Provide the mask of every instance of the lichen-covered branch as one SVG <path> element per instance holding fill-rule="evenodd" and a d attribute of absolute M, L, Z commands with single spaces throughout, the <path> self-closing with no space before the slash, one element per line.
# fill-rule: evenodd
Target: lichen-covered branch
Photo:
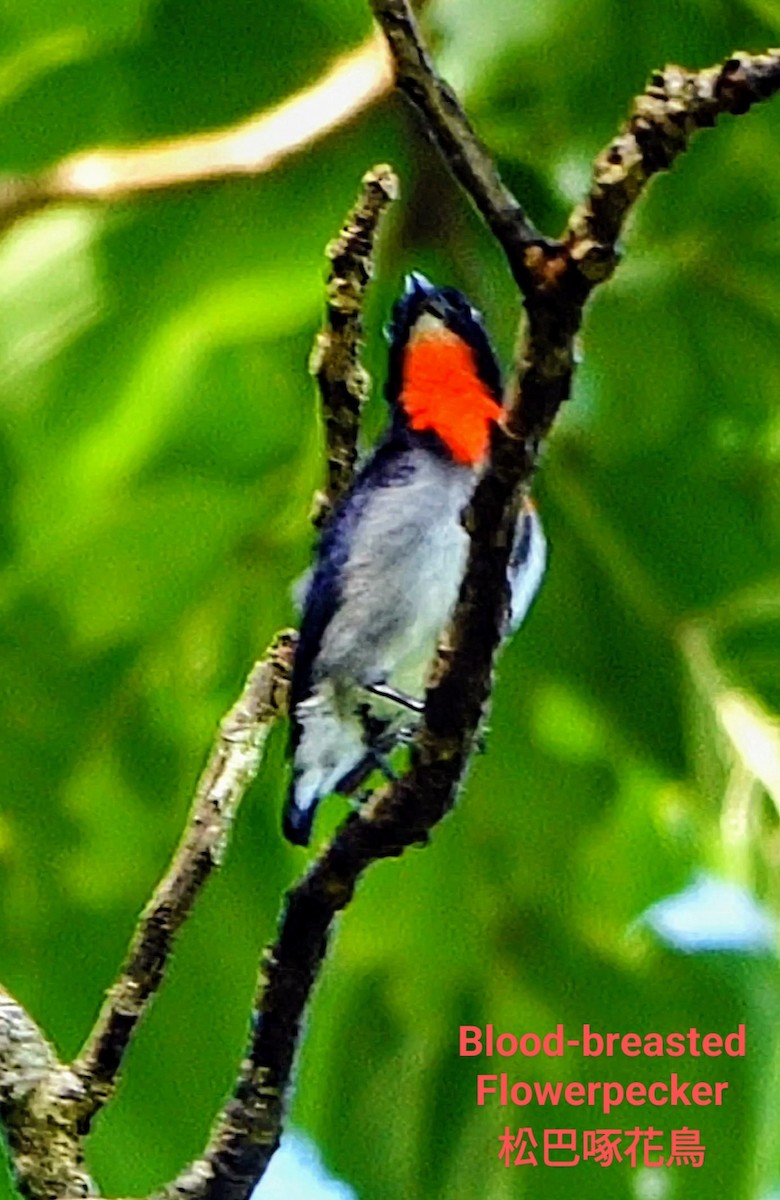
<path fill-rule="evenodd" d="M 696 132 L 713 126 L 722 114 L 744 115 L 758 101 L 768 99 L 780 89 L 780 49 L 759 55 L 735 54 L 722 65 L 695 72 L 673 65 L 654 73 L 645 92 L 636 99 L 624 128 L 594 162 L 592 182 L 586 199 L 572 211 L 563 238 L 539 251 L 534 286 L 526 302 L 528 320 L 522 338 L 516 373 L 508 392 L 506 428 L 526 453 L 527 464 L 521 473 L 527 481 L 533 469 L 538 446 L 570 392 L 574 363 L 574 341 L 581 324 L 584 305 L 592 290 L 611 276 L 619 260 L 617 245 L 627 217 L 653 176 L 671 167 Z"/>
<path fill-rule="evenodd" d="M 331 265 L 327 286 L 327 305 L 325 325 L 315 341 L 310 367 L 320 389 L 322 414 L 326 433 L 327 479 L 325 490 L 315 498 L 315 524 L 322 524 L 349 485 L 354 471 L 361 410 L 369 392 L 370 380 L 360 360 L 363 337 L 362 313 L 365 291 L 373 273 L 373 257 L 375 238 L 383 213 L 398 194 L 398 180 L 389 166 L 380 165 L 367 172 L 363 178 L 359 197 L 336 239 L 328 245 L 326 253 Z"/>
<path fill-rule="evenodd" d="M 222 179 L 262 175 L 347 122 L 392 90 L 392 68 L 383 38 L 376 34 L 355 50 L 338 58 L 318 81 L 268 110 L 227 128 L 125 149 L 98 149 L 73 154 L 37 176 L 6 177 L 0 181 L 0 232 L 8 228 L 19 219 L 55 205 L 79 203 L 107 203 L 139 195 L 202 185 Z"/>
<path fill-rule="evenodd" d="M 126 1051 L 137 1026 L 161 984 L 175 938 L 207 880 L 222 861 L 231 825 L 241 799 L 257 774 L 270 728 L 278 716 L 285 715 L 295 634 L 288 630 L 276 636 L 264 658 L 254 665 L 241 696 L 221 723 L 219 734 L 197 790 L 186 833 L 170 867 L 141 918 L 120 977 L 110 991 L 94 1029 L 73 1068 L 85 1092 L 77 1104 L 81 1127 L 85 1132 L 92 1117 L 112 1094 Z"/>
<path fill-rule="evenodd" d="M 16 1182 L 22 1195 L 38 1200 L 44 1197 L 81 1197 L 95 1194 L 95 1188 L 83 1165 L 82 1136 L 72 1112 L 72 1102 L 83 1098 L 80 1082 L 69 1068 L 60 1064 L 53 1050 L 35 1023 L 20 1004 L 0 987 L 0 1113 Z"/>
<path fill-rule="evenodd" d="M 286 710 L 296 634 L 288 630 L 276 636 L 266 655 L 253 667 L 241 696 L 221 723 L 219 735 L 197 789 L 187 829 L 170 867 L 138 923 L 126 962 L 74 1067 L 61 1066 L 28 1015 L 8 997 L 8 1044 L 19 1045 L 31 1069 L 24 1074 L 25 1097 L 16 1098 L 16 1057 L 3 1061 L 4 1008 L 0 997 L 0 1115 L 6 1125 L 16 1171 L 32 1200 L 52 1195 L 77 1197 L 95 1189 L 80 1169 L 82 1142 L 96 1113 L 111 1099 L 127 1049 L 138 1025 L 162 983 L 176 936 L 210 875 L 221 864 L 233 818 L 241 799 L 256 775 L 271 726 Z M 382 213 L 395 196 L 398 184 L 390 168 L 381 165 L 366 174 L 358 202 L 328 253 L 333 265 L 329 289 L 328 326 L 319 339 L 320 361 L 317 370 L 327 418 L 330 461 L 327 502 L 335 502 L 349 484 L 353 469 L 360 407 L 366 380 L 359 358 L 362 330 L 360 311 L 372 268 L 373 243 Z M 192 1165 L 163 1195 L 229 1195 L 230 1188 L 251 1189 L 262 1171 L 254 1166 L 255 1143 L 276 1147 L 281 1127 L 281 1091 L 263 1090 L 251 1054 L 241 1068 L 235 1096 L 226 1108 L 204 1159 Z M 293 1055 L 298 1029 L 279 1039 L 280 1053 Z M 259 1091 L 270 1100 L 259 1123 L 255 1092 Z M 257 1000 L 258 1010 L 270 996 L 262 972 Z M 307 995 L 314 979 L 300 979 L 299 985 Z M 40 1110 L 44 1142 L 35 1140 Z M 13 1102 L 3 1107 L 5 1089 Z M 251 1161 L 249 1174 L 241 1165 Z"/>
<path fill-rule="evenodd" d="M 736 115 L 745 113 L 756 103 L 773 95 L 780 87 L 780 49 L 761 55 L 735 54 L 721 66 L 695 72 L 673 65 L 654 73 L 646 91 L 636 101 L 624 128 L 594 162 L 592 185 L 587 199 L 572 212 L 565 238 L 566 252 L 594 285 L 608 276 L 616 263 L 616 244 L 627 214 L 654 174 L 669 168 L 687 146 L 694 132 L 714 125 L 719 116 L 728 113 Z"/>
<path fill-rule="evenodd" d="M 253 667 L 239 699 L 223 720 L 212 753 L 198 785 L 187 829 L 170 867 L 140 919 L 122 973 L 110 993 L 79 1059 L 71 1066 L 61 1064 L 42 1033 L 20 1004 L 0 987 L 0 1115 L 18 1188 L 30 1200 L 97 1195 L 97 1189 L 83 1166 L 83 1145 L 93 1117 L 112 1095 L 125 1054 L 135 1030 L 163 980 L 174 940 L 210 875 L 220 866 L 236 809 L 258 771 L 271 725 L 286 711 L 296 634 L 288 630 L 277 635 L 263 659 Z"/>

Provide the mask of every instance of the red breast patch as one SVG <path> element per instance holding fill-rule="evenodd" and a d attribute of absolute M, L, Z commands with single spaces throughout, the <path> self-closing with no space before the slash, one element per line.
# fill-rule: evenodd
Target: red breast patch
<path fill-rule="evenodd" d="M 482 462 L 488 452 L 491 423 L 500 417 L 502 409 L 477 373 L 475 358 L 471 347 L 453 332 L 444 329 L 413 336 L 404 355 L 402 386 L 399 400 L 407 416 L 411 429 L 418 431 L 433 430 L 448 448 L 456 462 L 474 466 Z"/>

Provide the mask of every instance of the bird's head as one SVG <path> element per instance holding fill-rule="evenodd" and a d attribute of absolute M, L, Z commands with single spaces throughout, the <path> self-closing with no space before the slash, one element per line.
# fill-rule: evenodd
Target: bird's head
<path fill-rule="evenodd" d="M 404 293 L 396 303 L 387 333 L 391 345 L 387 393 L 396 424 L 420 435 L 435 435 L 442 448 L 458 463 L 475 467 L 483 462 L 488 452 L 491 426 L 501 415 L 501 373 L 480 314 L 459 291 L 448 287 L 436 287 L 416 271 L 406 277 Z"/>

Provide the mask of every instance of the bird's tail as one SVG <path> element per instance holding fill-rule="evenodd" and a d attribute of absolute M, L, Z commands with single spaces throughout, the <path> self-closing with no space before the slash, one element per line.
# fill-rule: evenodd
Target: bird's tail
<path fill-rule="evenodd" d="M 297 705 L 293 719 L 291 737 L 291 754 L 293 761 L 293 774 L 283 814 L 283 833 L 292 844 L 304 846 L 308 844 L 317 805 L 323 796 L 340 789 L 341 781 L 362 762 L 366 754 L 363 729 L 358 719 L 339 715 L 327 698 L 315 695 Z"/>
<path fill-rule="evenodd" d="M 526 497 L 519 516 L 508 570 L 511 598 L 509 633 L 515 632 L 523 621 L 541 585 L 546 567 L 547 552 L 546 541 L 536 507 L 530 497 Z"/>
<path fill-rule="evenodd" d="M 283 832 L 286 839 L 293 844 L 305 847 L 309 844 L 314 817 L 319 798 L 314 798 L 306 807 L 302 804 L 297 794 L 297 782 L 294 777 L 289 788 L 283 814 Z"/>

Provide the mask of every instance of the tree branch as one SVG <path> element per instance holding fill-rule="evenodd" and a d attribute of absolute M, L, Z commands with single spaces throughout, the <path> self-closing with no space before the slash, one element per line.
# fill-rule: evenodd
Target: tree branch
<path fill-rule="evenodd" d="M 266 955 L 250 1044 L 237 1089 L 204 1159 L 162 1194 L 167 1199 L 246 1200 L 278 1145 L 285 1096 L 305 1008 L 323 962 L 334 918 L 350 901 L 362 872 L 375 860 L 400 855 L 407 846 L 427 841 L 429 832 L 452 806 L 492 684 L 492 666 L 504 616 L 507 564 L 521 488 L 527 486 L 535 468 L 539 444 L 569 392 L 573 360 L 572 347 L 586 298 L 599 279 L 590 278 L 573 249 L 578 240 L 531 245 L 524 217 L 518 216 L 517 243 L 507 233 L 502 246 L 525 245 L 531 283 L 524 277 L 528 319 L 513 383 L 508 391 L 505 422 L 494 435 L 490 465 L 476 491 L 467 524 L 472 537 L 470 557 L 448 641 L 435 669 L 436 682 L 427 693 L 424 723 L 413 748 L 412 767 L 404 778 L 381 789 L 367 806 L 347 819 L 328 848 L 287 896 L 276 944 Z M 758 64 L 762 98 L 780 88 L 771 57 L 731 60 L 719 74 L 720 111 L 746 111 L 746 94 L 756 93 L 749 64 Z M 448 148 L 455 134 L 450 105 L 440 110 L 428 103 L 438 84 L 431 78 L 414 94 L 449 165 L 462 183 L 470 170 L 483 171 L 469 141 L 461 156 Z M 412 61 L 423 74 L 430 69 L 406 4 L 371 0 L 382 22 L 386 12 L 391 46 L 397 60 Z M 493 204 L 483 175 L 469 192 L 481 208 Z M 507 219 L 492 208 L 485 216 L 492 228 Z M 646 136 L 648 148 L 663 134 L 651 125 Z"/>
<path fill-rule="evenodd" d="M 780 88 L 780 49 L 761 55 L 735 54 L 722 65 L 694 73 L 673 65 L 654 73 L 646 90 L 635 102 L 628 120 L 612 143 L 595 160 L 591 189 L 585 201 L 574 210 L 564 240 L 569 255 L 593 284 L 600 282 L 610 274 L 617 262 L 616 243 L 628 212 L 655 173 L 670 168 L 676 158 L 686 150 L 693 133 L 713 125 L 721 114 L 743 115 L 757 102 L 768 99 Z"/>
<path fill-rule="evenodd" d="M 327 309 L 325 326 L 316 339 L 310 364 L 321 394 L 321 406 L 326 435 L 328 465 L 326 489 L 315 497 L 314 523 L 320 526 L 350 484 L 356 462 L 360 415 L 370 389 L 370 379 L 360 360 L 363 337 L 362 310 L 366 288 L 372 276 L 374 244 L 380 221 L 387 207 L 398 196 L 398 180 L 389 166 L 379 165 L 363 176 L 360 196 L 345 222 L 338 237 L 328 245 L 326 253 L 331 265 L 327 286 Z"/>
<path fill-rule="evenodd" d="M 536 465 L 539 446 L 570 391 L 574 362 L 574 339 L 581 325 L 584 304 L 593 288 L 610 274 L 616 260 L 614 244 L 629 210 L 651 175 L 669 166 L 696 129 L 712 125 L 721 112 L 742 113 L 780 89 L 780 57 L 776 52 L 761 56 L 735 55 L 722 67 L 692 74 L 673 67 L 655 75 L 647 92 L 636 103 L 627 127 L 596 163 L 590 197 L 573 215 L 565 241 L 525 246 L 529 278 L 517 280 L 525 290 L 526 317 L 514 379 L 507 392 L 505 422 L 494 434 L 490 463 L 474 495 L 468 522 L 472 539 L 469 560 L 445 653 L 440 657 L 426 701 L 425 721 L 414 752 L 410 775 L 376 801 L 376 816 L 389 819 L 396 808 L 409 811 L 413 833 L 422 834 L 451 806 L 491 689 L 493 660 L 504 619 L 507 566 L 520 493 L 529 484 Z M 425 99 L 438 85 L 405 0 L 372 0 L 372 6 L 385 31 L 401 78 L 405 63 L 412 58 L 426 78 L 418 90 L 404 89 L 432 127 L 433 136 L 451 170 L 481 208 L 489 194 L 485 184 L 491 173 L 478 162 L 476 188 L 469 184 L 458 155 L 450 150 L 451 121 Z M 511 236 L 498 238 L 517 279 Z M 486 217 L 492 230 L 505 211 L 498 207 Z M 518 241 L 526 237 L 525 218 L 518 217 Z M 610 236 L 605 246 L 590 236 L 603 230 Z"/>
<path fill-rule="evenodd" d="M 175 938 L 212 872 L 221 865 L 230 828 L 241 799 L 257 774 L 270 729 L 277 717 L 285 714 L 295 635 L 288 630 L 276 636 L 263 659 L 254 665 L 239 699 L 221 723 L 219 734 L 198 786 L 185 836 L 166 874 L 140 920 L 121 975 L 109 993 L 97 1023 L 73 1069 L 84 1090 L 77 1103 L 79 1124 L 85 1133 L 93 1117 L 112 1095 L 123 1059 L 138 1024 L 162 982 Z"/>
<path fill-rule="evenodd" d="M 592 290 L 611 276 L 620 258 L 616 245 L 630 211 L 654 175 L 670 168 L 697 131 L 712 127 L 722 114 L 746 114 L 755 103 L 772 97 L 780 88 L 780 49 L 763 55 L 735 54 L 722 65 L 692 73 L 674 65 L 654 73 L 646 91 L 635 100 L 629 119 L 615 139 L 595 160 L 589 196 L 571 213 L 562 241 L 548 246 L 536 265 L 536 286 L 526 303 L 528 322 L 522 337 L 516 373 L 507 395 L 506 431 L 522 446 L 526 460 L 515 483 L 527 482 L 533 472 L 538 446 L 570 392 L 574 365 L 574 340 L 582 322 L 583 307 Z"/>
<path fill-rule="evenodd" d="M 30 1017 L 8 997 L 8 1043 L 20 1053 L 3 1057 L 4 1011 L 0 994 L 0 1118 L 7 1124 L 12 1155 L 20 1180 L 34 1200 L 52 1195 L 77 1197 L 95 1189 L 90 1180 L 75 1169 L 81 1162 L 81 1144 L 96 1114 L 112 1096 L 125 1055 L 140 1020 L 161 986 L 176 936 L 213 871 L 221 865 L 232 821 L 241 799 L 257 774 L 270 728 L 286 711 L 296 634 L 288 630 L 278 635 L 249 675 L 241 697 L 222 721 L 220 732 L 198 786 L 185 835 L 166 874 L 140 920 L 119 979 L 112 988 L 81 1055 L 71 1069 L 60 1065 Z M 397 193 L 397 179 L 388 167 L 380 165 L 365 175 L 359 200 L 327 253 L 332 263 L 328 292 L 328 321 L 318 340 L 316 366 L 328 430 L 329 470 L 327 502 L 335 501 L 350 482 L 354 462 L 360 403 L 368 384 L 359 357 L 362 336 L 361 307 L 371 275 L 374 242 L 381 215 Z M 194 1163 L 161 1196 L 226 1194 L 230 1186 L 251 1190 L 261 1172 L 254 1169 L 254 1144 L 258 1137 L 270 1148 L 265 1164 L 279 1140 L 282 1095 L 264 1087 L 250 1055 L 241 1068 L 235 1094 L 219 1121 L 203 1160 Z M 17 1061 L 37 1068 L 24 1071 L 24 1098 L 4 1107 L 4 1095 L 17 1096 Z M 267 999 L 266 978 L 261 974 L 253 1023 L 257 1027 L 260 1009 Z M 255 1097 L 258 1090 L 270 1101 L 259 1122 Z M 298 1032 L 279 1040 L 280 1049 L 293 1053 Z M 241 1172 L 246 1160 L 253 1162 L 249 1175 Z M 13 1140 L 17 1127 L 26 1141 Z M 41 1143 L 33 1136 L 41 1125 Z M 34 1095 L 36 1110 L 27 1100 Z"/>
<path fill-rule="evenodd" d="M 224 179 L 262 175 L 346 123 L 392 90 L 392 69 L 383 38 L 375 34 L 355 50 L 337 59 L 318 81 L 269 110 L 236 125 L 206 133 L 119 150 L 98 150 L 76 153 L 37 176 L 7 177 L 0 181 L 0 233 L 20 219 L 51 206 L 72 203 L 112 202 L 137 195 L 190 187 Z"/>
<path fill-rule="evenodd" d="M 547 244 L 518 201 L 502 181 L 492 156 L 478 137 L 453 90 L 435 71 L 410 4 L 405 0 L 370 0 L 372 10 L 384 33 L 395 64 L 396 85 L 420 112 L 426 133 L 435 143 L 456 179 L 471 198 L 505 252 L 515 279 L 523 292 L 530 285 L 532 277 L 530 266 L 537 261 L 536 256 L 528 257 L 530 247 Z"/>
<path fill-rule="evenodd" d="M 266 950 L 261 967 L 253 1009 L 251 1042 L 232 1095 L 218 1121 L 203 1157 L 190 1165 L 181 1176 L 159 1194 L 158 1200 L 230 1200 L 247 1196 L 263 1173 L 279 1143 L 282 1127 L 284 1092 L 298 1039 L 298 1020 L 327 947 L 324 936 L 314 961 L 310 961 L 307 940 L 312 931 L 304 922 L 292 932 L 301 952 L 302 969 L 278 978 L 276 950 Z M 327 287 L 326 327 L 317 335 L 310 365 L 320 388 L 329 467 L 326 491 L 315 496 L 315 523 L 321 524 L 350 484 L 354 472 L 360 413 L 371 382 L 360 361 L 363 331 L 361 314 L 367 287 L 373 275 L 374 245 L 382 215 L 397 195 L 398 181 L 390 167 L 382 164 L 365 173 L 357 203 L 346 218 L 339 235 L 325 250 L 331 264 Z"/>
<path fill-rule="evenodd" d="M 70 1069 L 60 1064 L 53 1050 L 33 1020 L 16 1000 L 0 987 L 0 1117 L 5 1131 L 16 1182 L 22 1194 L 33 1198 L 70 1196 L 81 1197 L 96 1194 L 95 1187 L 83 1166 L 81 1135 L 71 1111 L 73 1101 L 83 1097 L 80 1083 Z"/>
<path fill-rule="evenodd" d="M 519 497 L 535 470 L 539 445 L 570 391 L 574 341 L 590 291 L 611 274 L 617 261 L 616 242 L 626 215 L 652 175 L 670 165 L 696 130 L 712 124 L 721 112 L 741 113 L 780 89 L 780 53 L 734 56 L 723 67 L 693 74 L 672 67 L 656 75 L 621 133 L 596 162 L 590 196 L 574 213 L 560 242 L 541 239 L 499 177 L 451 91 L 435 74 L 405 0 L 371 0 L 396 62 L 399 86 L 420 109 L 432 138 L 498 239 L 525 298 L 527 322 L 502 424 L 493 437 L 491 460 L 474 496 L 468 519 L 472 550 L 446 649 L 440 654 L 408 775 L 378 792 L 367 807 L 349 817 L 324 853 L 287 896 L 276 944 L 264 957 L 247 1056 L 234 1091 L 203 1157 L 159 1195 L 167 1199 L 247 1200 L 279 1142 L 284 1101 L 305 1008 L 319 973 L 335 916 L 349 902 L 362 872 L 375 860 L 401 854 L 408 845 L 423 841 L 453 803 L 492 685 L 492 665 L 504 617 L 507 564 Z M 207 878 L 219 864 L 234 811 L 257 770 L 270 724 L 285 711 L 295 635 L 283 634 L 252 672 L 243 695 L 226 719 L 197 792 L 188 831 L 163 882 L 143 916 L 123 970 L 76 1065 L 63 1067 L 31 1019 L 10 997 L 0 992 L 0 1107 L 21 1189 L 32 1198 L 87 1195 L 94 1189 L 81 1164 L 81 1142 L 94 1115 L 111 1095 L 131 1036 L 162 981 L 174 938 Z M 344 281 L 351 308 L 331 307 L 332 339 L 344 322 L 343 368 L 327 361 L 331 342 L 316 367 L 326 380 L 322 401 L 337 414 L 344 384 L 349 412 L 363 395 L 359 364 L 359 314 L 372 246 L 363 249 L 347 246 L 344 270 L 334 257 L 334 280 Z M 332 434 L 328 489 L 334 499 L 350 476 L 357 417 L 338 417 L 339 437 Z M 391 193 L 376 177 L 363 194 L 367 226 L 357 233 L 370 237 Z M 105 182 L 89 196 L 83 180 L 79 199 L 105 199 L 120 193 Z M 339 369 L 357 372 L 357 391 L 338 377 Z M 51 190 L 33 208 L 67 198 Z M 152 172 L 129 191 L 156 186 Z M 0 217 L 13 211 L 0 197 Z M 165 187 L 184 181 L 171 175 Z"/>

